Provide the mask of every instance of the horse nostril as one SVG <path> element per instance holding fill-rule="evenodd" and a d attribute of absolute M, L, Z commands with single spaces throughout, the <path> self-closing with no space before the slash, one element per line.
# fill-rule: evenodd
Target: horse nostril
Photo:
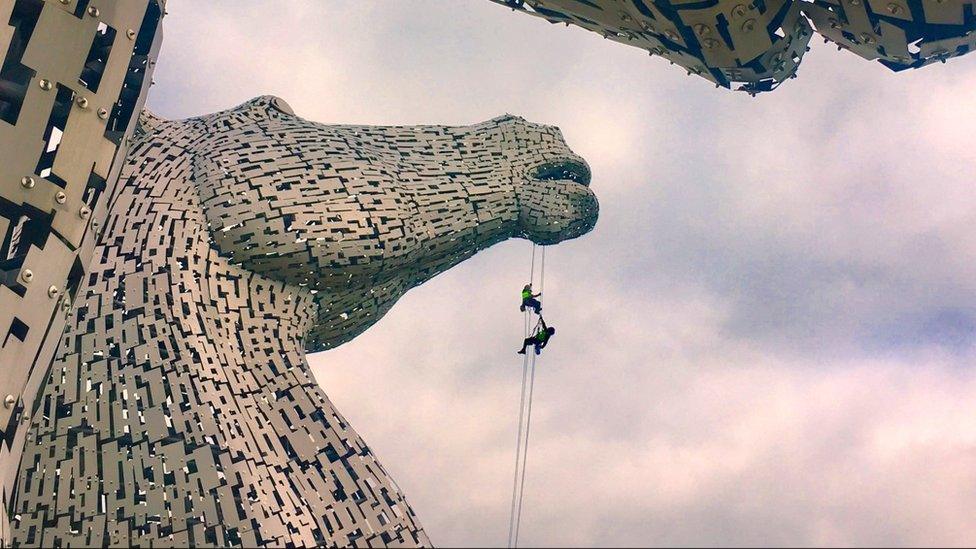
<path fill-rule="evenodd" d="M 589 168 L 581 162 L 567 159 L 544 164 L 534 169 L 531 173 L 531 178 L 535 180 L 567 180 L 575 182 L 585 186 L 589 185 L 591 176 Z"/>

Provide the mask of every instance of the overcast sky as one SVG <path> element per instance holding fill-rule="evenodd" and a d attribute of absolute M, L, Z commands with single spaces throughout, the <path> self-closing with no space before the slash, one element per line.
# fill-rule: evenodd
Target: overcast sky
<path fill-rule="evenodd" d="M 259 94 L 280 94 L 300 116 L 320 122 L 376 124 L 471 124 L 506 112 L 561 128 L 570 146 L 590 163 L 602 214 L 594 233 L 547 250 L 546 317 L 559 331 L 539 362 L 522 530 L 525 545 L 976 544 L 976 212 L 973 186 L 976 55 L 900 75 L 814 40 L 796 79 L 759 98 L 721 90 L 658 59 L 575 28 L 547 24 L 482 0 L 331 0 L 312 3 L 258 1 L 209 3 L 169 0 L 162 53 L 148 106 L 164 117 L 186 117 L 228 108 Z M 319 382 L 399 483 L 436 545 L 505 544 L 522 362 L 515 354 L 524 329 L 516 300 L 529 271 L 530 244 L 502 243 L 407 294 L 381 322 L 353 342 L 309 358 Z"/>

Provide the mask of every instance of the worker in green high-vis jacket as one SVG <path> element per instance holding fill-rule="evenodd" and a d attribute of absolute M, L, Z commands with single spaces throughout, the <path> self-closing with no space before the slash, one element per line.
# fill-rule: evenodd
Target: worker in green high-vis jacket
<path fill-rule="evenodd" d="M 525 355 L 526 349 L 529 345 L 534 345 L 536 355 L 541 354 L 541 349 L 546 347 L 550 339 L 555 333 L 555 328 L 547 326 L 543 319 L 540 317 L 538 328 L 536 332 L 533 336 L 524 339 L 522 348 L 516 353 Z"/>
<path fill-rule="evenodd" d="M 541 309 L 542 305 L 540 301 L 536 299 L 542 295 L 541 293 L 537 294 L 532 294 L 532 286 L 531 282 L 524 286 L 521 295 L 522 303 L 521 301 L 520 311 L 524 312 L 527 307 L 532 308 L 537 315 L 541 313 Z"/>

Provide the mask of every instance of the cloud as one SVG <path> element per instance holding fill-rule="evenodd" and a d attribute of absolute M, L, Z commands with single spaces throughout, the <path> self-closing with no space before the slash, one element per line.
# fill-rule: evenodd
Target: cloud
<path fill-rule="evenodd" d="M 971 367 L 976 329 L 976 247 L 971 135 L 976 55 L 901 75 L 817 44 L 805 58 L 799 78 L 760 98 L 716 90 L 642 53 L 579 30 L 546 24 L 483 1 L 366 2 L 200 4 L 172 0 L 151 107 L 164 116 L 189 116 L 226 108 L 261 93 L 281 94 L 301 116 L 323 122 L 389 124 L 474 122 L 507 112 L 561 127 L 569 144 L 591 164 L 602 217 L 593 234 L 548 250 L 545 312 L 559 332 L 539 365 L 522 541 L 542 545 L 864 545 L 971 544 L 976 422 L 970 409 L 976 378 Z M 340 349 L 309 357 L 318 380 L 403 488 L 436 544 L 446 545 L 503 544 L 507 529 L 520 373 L 516 349 L 524 329 L 514 301 L 529 269 L 529 246 L 519 242 L 499 245 L 410 293 L 376 326 Z"/>
<path fill-rule="evenodd" d="M 976 429 L 969 406 L 976 378 L 958 368 L 952 356 L 933 351 L 904 361 L 891 359 L 818 361 L 784 358 L 721 335 L 721 313 L 706 303 L 668 299 L 633 304 L 654 314 L 592 326 L 592 319 L 558 316 L 560 331 L 538 366 L 523 527 L 525 545 L 596 545 L 963 544 L 975 533 L 965 510 L 971 501 L 970 478 L 976 458 L 972 451 Z M 318 378 L 395 474 L 438 545 L 502 544 L 507 527 L 520 370 L 510 342 L 486 335 L 494 350 L 416 342 L 416 336 L 433 333 L 445 341 L 464 341 L 467 333 L 497 332 L 513 314 L 497 299 L 507 283 L 474 289 L 477 269 L 466 266 L 443 276 L 437 287 L 416 289 L 383 323 L 349 346 L 314 357 Z M 420 304 L 438 315 L 416 315 Z M 465 310 L 480 311 L 475 322 Z"/>

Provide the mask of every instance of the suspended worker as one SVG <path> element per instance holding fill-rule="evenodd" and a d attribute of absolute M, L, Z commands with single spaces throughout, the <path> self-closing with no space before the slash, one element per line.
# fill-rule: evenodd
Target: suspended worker
<path fill-rule="evenodd" d="M 541 349 L 545 347 L 550 339 L 555 333 L 555 328 L 547 326 L 542 318 L 540 318 L 538 329 L 535 335 L 524 339 L 522 348 L 516 353 L 521 354 L 525 354 L 527 346 L 534 345 L 536 355 L 540 355 Z"/>
<path fill-rule="evenodd" d="M 532 308 L 537 315 L 541 313 L 542 303 L 535 298 L 541 297 L 542 293 L 536 294 L 532 294 L 532 286 L 531 282 L 525 285 L 521 293 L 522 301 L 520 308 L 520 311 L 524 312 L 527 307 Z"/>

